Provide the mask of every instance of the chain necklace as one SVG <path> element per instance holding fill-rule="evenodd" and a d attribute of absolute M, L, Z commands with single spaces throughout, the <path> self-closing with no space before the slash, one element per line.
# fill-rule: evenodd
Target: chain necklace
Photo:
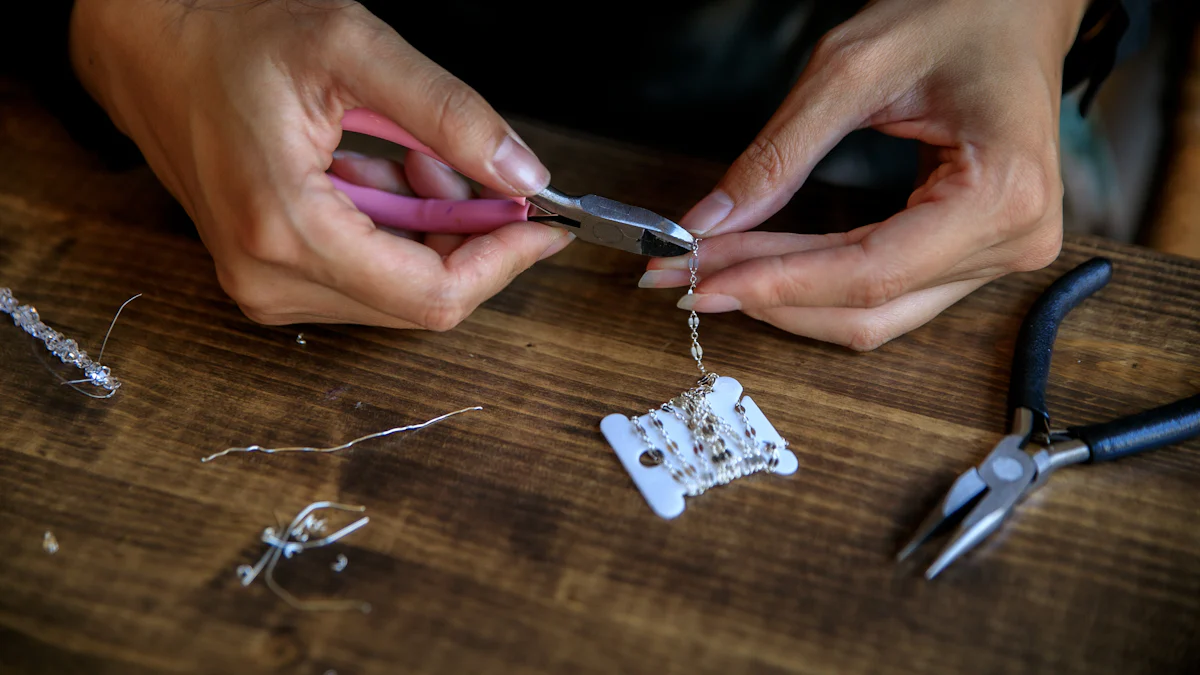
<path fill-rule="evenodd" d="M 690 312 L 688 323 L 692 343 L 691 348 L 691 353 L 701 374 L 701 382 L 708 373 L 703 363 L 703 350 L 699 342 L 699 316 L 693 308 Z M 698 282 L 699 254 L 700 239 L 696 239 L 693 244 L 692 253 L 688 261 L 688 267 L 690 275 L 690 284 L 686 295 L 693 295 Z"/>
<path fill-rule="evenodd" d="M 691 341 L 690 351 L 700 373 L 698 384 L 656 409 L 652 409 L 642 418 L 630 416 L 628 420 L 644 449 L 639 462 L 646 467 L 662 466 L 688 497 L 695 497 L 715 486 L 727 484 L 741 477 L 764 471 L 776 471 L 780 466 L 781 452 L 785 452 L 794 461 L 794 455 L 787 451 L 787 441 L 760 440 L 758 431 L 752 423 L 742 400 L 735 398 L 732 411 L 736 421 L 736 426 L 713 409 L 710 401 L 720 378 L 705 367 L 698 331 L 700 320 L 694 309 L 687 318 Z M 659 413 L 666 413 L 680 422 L 690 437 L 686 450 L 680 447 L 682 443 L 669 432 Z M 695 241 L 688 263 L 690 275 L 689 295 L 694 294 L 698 281 L 700 239 Z M 655 436 L 660 440 L 665 452 L 654 441 Z"/>

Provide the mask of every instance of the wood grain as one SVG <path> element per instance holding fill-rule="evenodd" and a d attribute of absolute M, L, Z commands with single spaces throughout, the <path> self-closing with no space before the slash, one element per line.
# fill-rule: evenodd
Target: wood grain
<path fill-rule="evenodd" d="M 210 260 L 187 221 L 146 170 L 114 175 L 97 170 L 22 93 L 0 87 L 0 281 L 94 353 L 115 307 L 139 291 L 114 332 L 106 359 L 126 384 L 111 401 L 91 401 L 56 384 L 24 333 L 0 326 L 0 670 L 8 674 L 290 673 L 352 675 L 382 673 L 1181 673 L 1200 669 L 1200 442 L 1110 464 L 1063 471 L 1022 507 L 999 535 L 930 584 L 920 576 L 936 547 L 897 567 L 892 555 L 957 473 L 980 460 L 1006 427 L 1004 403 L 1013 338 L 1027 305 L 1059 273 L 1095 254 L 1115 260 L 1114 282 L 1070 315 L 1059 336 L 1048 400 L 1059 425 L 1095 422 L 1192 394 L 1200 387 L 1200 264 L 1140 249 L 1072 238 L 1054 267 L 992 283 L 905 338 L 867 355 L 800 339 L 736 314 L 704 319 L 701 334 L 712 369 L 738 378 L 800 455 L 796 476 L 749 478 L 691 501 L 682 517 L 668 523 L 653 516 L 598 433 L 602 416 L 655 406 L 693 382 L 683 313 L 673 308 L 674 294 L 635 288 L 642 260 L 580 244 L 526 273 L 456 330 L 439 334 L 344 326 L 263 327 L 247 321 L 217 285 Z M 526 124 L 520 130 L 553 169 L 562 189 L 595 191 L 677 217 L 719 177 L 721 166 L 658 155 Z M 282 563 L 279 581 L 303 597 L 368 598 L 373 613 L 303 613 L 286 606 L 259 583 L 242 589 L 233 570 L 261 555 L 260 530 L 319 498 L 365 505 L 372 522 L 339 544 Z M 198 458 L 234 444 L 329 444 L 476 404 L 486 407 L 409 436 L 375 440 L 334 456 L 235 456 L 202 465 Z M 776 225 L 813 229 L 849 227 L 893 206 L 884 198 L 806 189 Z M 44 530 L 54 531 L 62 548 L 52 557 L 40 548 Z M 351 562 L 339 575 L 327 567 L 339 551 Z"/>

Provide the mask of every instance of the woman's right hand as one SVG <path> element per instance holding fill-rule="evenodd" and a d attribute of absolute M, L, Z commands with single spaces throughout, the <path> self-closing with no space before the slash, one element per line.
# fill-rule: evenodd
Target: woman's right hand
<path fill-rule="evenodd" d="M 504 120 L 473 90 L 416 51 L 389 27 L 358 4 L 330 0 L 245 2 L 228 0 L 77 0 L 71 28 L 71 59 L 82 82 L 126 135 L 136 142 L 157 176 L 190 214 L 213 257 L 220 284 L 250 319 L 267 325 L 305 322 L 348 323 L 449 330 L 533 263 L 562 249 L 571 240 L 563 230 L 532 222 L 515 223 L 470 238 L 400 237 L 375 227 L 326 176 L 340 139 L 343 111 L 360 106 L 374 110 L 400 124 L 465 175 L 509 197 L 534 195 L 549 183 L 549 173 Z M 437 178 L 447 167 L 423 158 L 407 169 L 410 186 L 423 196 L 456 198 L 456 182 Z"/>

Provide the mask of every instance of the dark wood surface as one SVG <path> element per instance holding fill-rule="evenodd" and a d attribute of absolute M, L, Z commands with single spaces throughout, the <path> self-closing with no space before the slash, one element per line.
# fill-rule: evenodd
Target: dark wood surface
<path fill-rule="evenodd" d="M 1182 673 L 1200 669 L 1200 442 L 1105 465 L 1064 470 L 1021 508 L 999 535 L 930 584 L 920 576 L 937 547 L 925 547 L 912 564 L 894 565 L 893 554 L 958 472 L 981 460 L 1006 427 L 1004 403 L 1013 338 L 1027 305 L 1056 275 L 1094 254 L 1113 257 L 1115 281 L 1068 317 L 1058 340 L 1048 402 L 1059 424 L 1090 423 L 1190 395 L 1200 388 L 1200 264 L 1135 248 L 1073 238 L 1052 269 L 1003 279 L 977 292 L 925 327 L 872 353 L 860 354 L 794 337 L 737 314 L 704 319 L 701 336 L 712 369 L 740 380 L 800 456 L 796 476 L 747 478 L 691 501 L 682 517 L 667 523 L 652 514 L 598 432 L 601 417 L 655 406 L 693 383 L 683 313 L 672 306 L 676 294 L 636 289 L 641 260 L 579 244 L 523 276 L 456 330 L 441 334 L 340 326 L 264 327 L 248 322 L 217 285 L 209 258 L 187 222 L 147 171 L 106 174 L 18 91 L 0 88 L 0 281 L 94 354 L 115 307 L 138 292 L 115 330 L 105 360 L 126 384 L 111 401 L 88 400 L 52 380 L 24 332 L 0 325 L 0 665 L 2 673 L 238 673 L 868 673 Z M 563 189 L 593 191 L 677 216 L 710 187 L 722 168 L 522 125 Z M 364 505 L 372 522 L 339 544 L 282 563 L 280 581 L 302 597 L 366 598 L 373 613 L 305 613 L 286 606 L 260 583 L 241 588 L 234 569 L 262 555 L 261 529 L 321 498 Z M 407 437 L 376 440 L 334 456 L 235 456 L 202 465 L 198 458 L 231 445 L 329 444 L 472 405 L 486 407 Z M 807 188 L 781 222 L 809 228 L 848 226 L 888 203 Z M 61 542 L 55 556 L 41 549 L 47 529 Z M 351 561 L 339 575 L 328 568 L 337 552 Z"/>

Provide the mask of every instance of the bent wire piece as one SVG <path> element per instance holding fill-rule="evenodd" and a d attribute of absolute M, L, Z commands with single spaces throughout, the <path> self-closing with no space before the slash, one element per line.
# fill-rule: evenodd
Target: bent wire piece
<path fill-rule="evenodd" d="M 57 373 L 50 371 L 61 380 L 61 384 L 69 387 L 89 397 L 103 399 L 111 398 L 116 392 L 116 388 L 120 386 L 120 382 L 113 381 L 114 387 L 105 395 L 97 395 L 83 390 L 74 385 L 89 383 L 104 388 L 107 381 L 114 379 L 109 377 L 108 372 L 105 368 L 100 368 L 89 373 L 89 377 L 68 381 Z M 102 361 L 105 349 L 114 327 L 122 312 L 131 302 L 143 296 L 140 292 L 122 303 L 113 317 L 107 330 L 95 362 L 98 364 Z"/>
<path fill-rule="evenodd" d="M 365 441 L 404 432 L 419 430 L 465 412 L 483 410 L 483 406 L 473 406 L 439 416 L 424 422 L 389 429 L 360 437 L 339 445 L 325 448 L 307 447 L 266 448 L 256 445 L 245 447 L 232 447 L 202 458 L 200 462 L 205 463 L 233 453 L 250 453 L 254 452 L 268 454 L 290 453 L 294 452 L 326 454 L 346 449 Z"/>
<path fill-rule="evenodd" d="M 938 529 L 982 495 L 983 497 L 962 522 L 957 531 L 925 573 L 925 578 L 931 580 L 962 555 L 976 546 L 996 530 L 1034 483 L 1038 473 L 1036 462 L 1022 449 L 1026 437 L 1019 435 L 1010 435 L 1002 439 L 978 468 L 973 467 L 960 475 L 942 501 L 924 520 L 913 537 L 897 556 L 897 561 L 904 560 Z"/>
<path fill-rule="evenodd" d="M 311 611 L 357 609 L 365 614 L 371 611 L 371 605 L 365 601 L 349 600 L 301 600 L 275 582 L 273 574 L 280 557 L 289 558 L 310 549 L 329 545 L 366 525 L 370 517 L 364 517 L 329 535 L 314 540 L 313 535 L 323 535 L 325 531 L 325 521 L 314 517 L 313 513 L 324 508 L 350 512 L 365 512 L 365 506 L 354 506 L 325 501 L 320 501 L 309 505 L 298 514 L 283 533 L 281 537 L 272 526 L 263 530 L 262 541 L 270 547 L 254 566 L 242 565 L 238 567 L 237 572 L 243 586 L 247 586 L 262 573 L 266 584 L 275 594 L 296 609 Z"/>

